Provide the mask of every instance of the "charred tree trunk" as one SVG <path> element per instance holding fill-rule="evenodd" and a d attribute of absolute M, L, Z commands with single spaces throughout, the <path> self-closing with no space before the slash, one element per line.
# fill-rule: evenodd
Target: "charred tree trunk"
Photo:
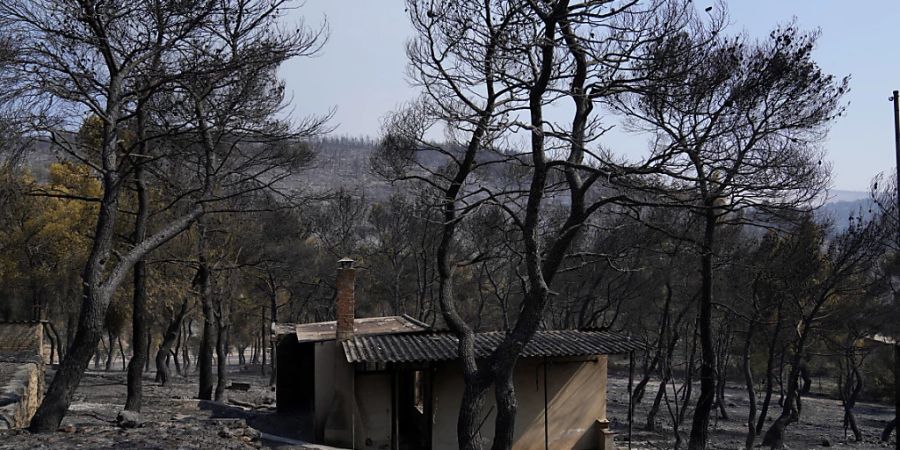
<path fill-rule="evenodd" d="M 56 356 L 56 351 L 58 343 L 58 337 L 53 335 L 48 325 L 51 323 L 48 321 L 44 323 L 44 330 L 50 344 L 50 348 L 49 363 L 51 365 L 53 364 Z"/>
<path fill-rule="evenodd" d="M 261 374 L 264 375 L 266 374 L 268 347 L 266 321 L 266 309 L 263 305 L 261 308 L 260 333 L 260 348 L 259 352 L 261 356 Z"/>
<path fill-rule="evenodd" d="M 480 432 L 481 422 L 480 412 L 482 411 L 486 396 L 486 391 L 489 386 L 489 382 L 481 377 L 477 376 L 473 379 L 466 380 L 457 425 L 457 434 L 459 441 L 459 446 L 460 450 L 479 450 L 481 446 Z"/>
<path fill-rule="evenodd" d="M 672 291 L 670 283 L 668 281 L 665 286 L 666 288 L 666 298 L 663 309 L 662 322 L 657 341 L 656 350 L 653 357 L 650 362 L 645 368 L 644 373 L 642 378 L 635 387 L 632 396 L 632 401 L 635 406 L 641 402 L 645 392 L 646 386 L 659 363 L 664 348 L 663 344 L 669 323 L 670 307 L 672 296 Z M 658 401 L 653 402 L 658 405 Z"/>
<path fill-rule="evenodd" d="M 733 336 L 732 328 L 726 324 L 724 328 L 727 330 L 722 335 L 721 344 L 718 348 L 717 353 L 717 368 L 718 366 L 716 385 L 716 398 L 715 403 L 718 410 L 719 418 L 723 420 L 730 420 L 726 407 L 725 394 L 725 390 L 727 379 L 727 370 L 730 357 L 730 352 Z"/>
<path fill-rule="evenodd" d="M 228 334 L 229 326 L 228 309 L 223 299 L 220 298 L 218 303 L 217 320 L 217 333 L 216 348 L 217 370 L 217 381 L 215 391 L 215 402 L 226 402 L 226 388 L 228 381 L 227 367 L 228 349 Z"/>
<path fill-rule="evenodd" d="M 103 320 L 105 313 L 105 305 L 109 300 L 101 297 L 93 300 L 86 300 L 83 305 L 79 323 L 84 325 L 78 327 L 68 352 L 62 361 L 42 403 L 32 420 L 29 429 L 34 432 L 48 432 L 55 431 L 59 426 L 70 404 L 76 388 L 80 382 L 82 376 L 95 352 L 97 345 L 102 336 Z M 95 297 L 96 291 L 86 286 L 85 296 Z"/>
<path fill-rule="evenodd" d="M 693 389 L 693 379 L 696 363 L 697 338 L 698 334 L 695 332 L 691 347 L 690 354 L 686 368 L 684 387 L 684 391 L 681 404 L 682 404 L 681 410 L 678 415 L 677 421 L 679 428 L 683 422 L 691 400 Z M 689 441 L 689 446 L 691 445 Z"/>
<path fill-rule="evenodd" d="M 517 408 L 517 398 L 515 392 L 513 380 L 513 371 L 511 367 L 501 378 L 495 380 L 495 396 L 497 408 L 497 418 L 495 424 L 495 429 L 500 431 L 504 435 L 499 435 L 495 433 L 492 450 L 508 450 L 513 442 L 515 426 L 515 419 Z"/>
<path fill-rule="evenodd" d="M 192 363 L 190 357 L 190 338 L 193 337 L 193 325 L 194 321 L 193 318 L 189 318 L 182 334 L 184 337 L 183 341 L 182 354 L 183 366 L 184 374 L 187 375 L 190 369 Z"/>
<path fill-rule="evenodd" d="M 747 422 L 747 433 L 745 441 L 745 449 L 752 450 L 756 437 L 756 416 L 757 410 L 756 397 L 750 360 L 752 343 L 752 338 L 754 333 L 756 322 L 751 322 L 748 327 L 742 352 L 742 366 L 748 398 L 749 408 Z"/>
<path fill-rule="evenodd" d="M 146 340 L 145 355 L 151 355 L 151 349 L 153 341 L 152 340 L 152 335 L 148 327 L 147 331 Z M 144 366 L 143 364 L 144 370 L 142 370 L 146 373 L 150 371 L 150 361 L 148 357 L 145 357 L 144 360 Z"/>
<path fill-rule="evenodd" d="M 126 357 L 124 347 L 121 336 L 117 336 L 117 342 L 119 350 L 122 366 L 122 371 L 126 371 L 127 366 L 126 361 Z"/>
<path fill-rule="evenodd" d="M 672 367 L 671 365 L 680 336 L 678 328 L 681 321 L 688 309 L 686 307 L 672 326 L 673 332 L 671 339 L 667 346 L 665 355 L 661 362 L 662 373 L 660 386 L 653 404 L 648 412 L 647 421 L 647 430 L 656 430 L 656 418 L 667 388 L 667 384 L 672 378 Z"/>
<path fill-rule="evenodd" d="M 49 332 L 49 334 L 53 336 L 52 344 L 55 344 L 57 358 L 57 362 L 61 362 L 65 355 L 65 346 L 63 345 L 61 337 L 57 330 L 52 321 L 48 320 L 45 324 Z M 51 359 L 51 365 L 53 362 Z"/>
<path fill-rule="evenodd" d="M 787 387 L 781 413 L 766 432 L 762 444 L 774 448 L 783 448 L 784 432 L 789 424 L 795 422 L 799 419 L 798 400 L 800 393 L 799 382 L 801 369 L 805 355 L 805 344 L 809 336 L 812 321 L 818 311 L 817 306 L 803 321 L 799 328 L 800 334 L 791 363 L 791 369 L 788 376 Z"/>
<path fill-rule="evenodd" d="M 702 282 L 699 306 L 699 326 L 701 354 L 700 379 L 700 393 L 694 413 L 688 449 L 693 450 L 705 450 L 708 439 L 709 416 L 715 399 L 716 378 L 715 353 L 712 335 L 713 265 L 713 246 L 715 237 L 716 219 L 713 207 L 713 203 L 710 199 L 705 206 L 708 208 L 705 219 L 705 225 L 703 243 L 701 250 L 701 278 Z"/>
<path fill-rule="evenodd" d="M 648 431 L 657 431 L 656 418 L 664 396 L 667 385 L 670 379 L 670 373 L 667 371 L 661 378 L 660 384 L 652 405 L 648 412 L 647 416 L 645 429 Z"/>
<path fill-rule="evenodd" d="M 105 271 L 114 232 L 115 219 L 118 211 L 118 190 L 119 178 L 116 171 L 107 171 L 103 176 L 104 193 L 101 200 L 91 253 L 82 275 L 83 285 L 83 294 L 77 328 L 75 334 L 65 358 L 60 365 L 53 379 L 40 406 L 31 421 L 29 428 L 32 432 L 51 432 L 58 428 L 71 402 L 75 392 L 102 336 L 105 316 L 114 290 L 101 278 Z M 106 129 L 110 142 L 104 142 L 106 148 L 104 153 L 115 153 L 115 133 Z M 109 155 L 103 165 L 110 166 L 110 160 L 115 158 Z"/>
<path fill-rule="evenodd" d="M 174 347 L 171 351 L 172 355 L 176 368 L 176 373 L 183 376 L 184 374 L 182 367 L 181 360 L 183 337 L 183 324 L 184 322 L 183 317 L 177 331 L 177 337 L 175 342 Z"/>
<path fill-rule="evenodd" d="M 112 332 L 107 332 L 107 343 L 108 343 L 106 359 L 105 364 L 105 371 L 111 371 L 115 346 L 114 335 Z"/>
<path fill-rule="evenodd" d="M 783 302 L 780 302 L 777 309 L 775 326 L 768 350 L 766 373 L 765 392 L 763 401 L 761 405 L 759 417 L 757 421 L 755 431 L 756 435 L 761 434 L 765 423 L 774 388 L 775 380 L 775 352 L 778 341 L 782 323 Z"/>
<path fill-rule="evenodd" d="M 206 256 L 205 227 L 201 224 L 199 233 L 198 246 L 199 252 L 198 284 L 200 291 L 200 297 L 203 316 L 203 325 L 197 363 L 199 371 L 199 387 L 198 398 L 202 400 L 213 400 L 213 371 L 212 364 L 215 334 L 216 334 L 215 313 L 213 302 L 210 276 L 210 268 Z"/>
<path fill-rule="evenodd" d="M 163 385 L 167 384 L 169 377 L 169 369 L 166 360 L 167 355 L 171 352 L 173 345 L 178 337 L 183 320 L 187 313 L 188 297 L 182 301 L 181 307 L 175 315 L 167 328 L 155 357 L 156 373 L 156 377 L 155 381 Z M 177 358 L 175 358 L 176 366 L 178 366 Z M 179 367 L 178 373 L 181 372 Z"/>
<path fill-rule="evenodd" d="M 133 270 L 132 321 L 132 357 L 128 365 L 127 376 L 127 392 L 125 410 L 140 412 L 142 404 L 142 387 L 143 371 L 148 359 L 148 333 L 146 307 L 147 292 L 146 285 L 146 261 L 142 259 L 135 263 Z M 145 239 L 149 214 L 149 208 L 142 164 L 136 164 L 134 168 L 135 187 L 137 198 L 137 213 L 134 226 L 132 241 L 135 245 Z M 143 126 L 143 119 L 146 113 L 139 113 L 139 133 Z"/>
<path fill-rule="evenodd" d="M 862 434 L 859 428 L 853 411 L 860 393 L 863 387 L 863 383 L 856 359 L 851 348 L 845 358 L 847 366 L 846 371 L 846 378 L 839 380 L 839 384 L 844 411 L 844 417 L 843 422 L 845 433 L 848 428 L 853 432 L 855 442 L 862 442 Z"/>
<path fill-rule="evenodd" d="M 274 281 L 270 299 L 270 311 L 271 323 L 277 323 L 278 319 L 277 291 L 274 287 Z M 271 345 L 271 364 L 272 368 L 269 383 L 270 386 L 274 386 L 276 381 L 276 372 L 277 366 L 275 345 Z"/>

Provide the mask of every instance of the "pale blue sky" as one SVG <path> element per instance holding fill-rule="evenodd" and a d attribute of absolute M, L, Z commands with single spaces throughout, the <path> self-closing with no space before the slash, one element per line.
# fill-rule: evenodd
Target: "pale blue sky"
<path fill-rule="evenodd" d="M 825 146 L 834 167 L 834 187 L 838 189 L 866 190 L 872 177 L 880 171 L 891 171 L 894 165 L 893 116 L 889 98 L 893 89 L 900 89 L 900 53 L 895 45 L 900 39 L 900 0 L 869 0 L 857 2 L 830 0 L 727 0 L 734 32 L 745 30 L 752 36 L 764 37 L 776 24 L 788 22 L 794 16 L 803 29 L 822 29 L 815 56 L 825 71 L 839 76 L 851 75 L 851 92 L 846 98 L 850 103 L 846 116 L 836 122 Z M 292 96 L 295 114 L 324 112 L 333 107 L 337 109 L 333 124 L 336 134 L 379 136 L 381 117 L 415 95 L 416 91 L 407 84 L 404 45 L 411 33 L 401 0 L 307 0 L 306 5 L 291 14 L 304 17 L 309 25 L 315 25 L 327 17 L 331 33 L 323 53 L 314 59 L 298 59 L 290 62 L 281 70 Z M 623 145 L 643 147 L 643 140 L 636 140 Z M 715 3 L 710 0 L 694 0 L 701 6 Z"/>

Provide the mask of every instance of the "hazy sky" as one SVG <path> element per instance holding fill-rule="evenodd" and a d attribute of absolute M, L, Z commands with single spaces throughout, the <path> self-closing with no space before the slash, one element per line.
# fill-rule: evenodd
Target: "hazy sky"
<path fill-rule="evenodd" d="M 866 190 L 872 177 L 880 171 L 892 171 L 894 164 L 893 115 L 889 98 L 893 89 L 900 89 L 900 53 L 896 44 L 900 41 L 900 0 L 868 0 L 862 3 L 831 0 L 727 0 L 734 33 L 745 30 L 753 37 L 765 37 L 775 24 L 789 22 L 793 16 L 802 28 L 822 30 L 815 56 L 826 72 L 839 76 L 851 75 L 851 92 L 844 98 L 850 101 L 846 116 L 836 122 L 825 145 L 834 168 L 834 187 L 838 189 Z M 336 107 L 335 134 L 379 136 L 381 117 L 415 95 L 416 91 L 407 84 L 404 45 L 411 34 L 402 0 L 308 0 L 303 7 L 291 13 L 292 18 L 302 18 L 313 27 L 327 18 L 330 30 L 330 38 L 321 55 L 313 59 L 297 59 L 284 66 L 282 74 L 292 95 L 295 114 L 321 113 Z M 638 139 L 621 145 L 644 147 L 644 140 Z M 715 4 L 710 0 L 695 0 L 699 6 Z"/>

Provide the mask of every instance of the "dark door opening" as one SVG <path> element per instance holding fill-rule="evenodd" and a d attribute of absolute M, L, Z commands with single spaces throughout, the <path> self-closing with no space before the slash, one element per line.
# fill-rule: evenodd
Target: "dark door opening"
<path fill-rule="evenodd" d="M 431 450 L 432 403 L 431 386 L 432 378 L 430 368 L 422 370 L 413 370 L 393 371 L 392 376 L 393 380 L 393 429 L 396 436 L 392 440 L 395 449 L 402 450 L 422 449 Z"/>

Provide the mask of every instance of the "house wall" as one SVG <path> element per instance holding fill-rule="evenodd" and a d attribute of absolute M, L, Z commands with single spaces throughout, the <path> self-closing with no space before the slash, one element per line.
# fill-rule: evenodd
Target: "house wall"
<path fill-rule="evenodd" d="M 549 448 L 582 450 L 599 448 L 596 420 L 606 418 L 607 356 L 600 356 L 588 359 L 564 359 L 548 360 L 547 371 L 547 400 L 549 408 Z M 514 376 L 518 405 L 513 450 L 544 449 L 544 360 L 537 358 L 519 360 Z M 456 424 L 464 386 L 461 371 L 456 361 L 440 364 L 436 369 L 433 388 L 434 420 L 432 444 L 434 450 L 450 450 L 458 448 L 456 436 Z M 483 412 L 484 424 L 481 430 L 482 445 L 488 448 L 492 439 L 496 410 L 492 391 L 490 391 Z"/>
<path fill-rule="evenodd" d="M 314 377 L 316 384 L 315 388 L 314 427 L 315 437 L 317 442 L 321 442 L 324 438 L 324 430 L 325 424 L 334 396 L 334 373 L 335 341 L 315 342 L 315 373 Z"/>
<path fill-rule="evenodd" d="M 356 391 L 357 411 L 360 422 L 355 429 L 355 449 L 383 449 L 390 448 L 391 438 L 392 402 L 391 376 L 389 372 L 366 373 L 356 372 Z"/>
<path fill-rule="evenodd" d="M 336 350 L 335 341 L 315 342 L 315 403 L 314 426 L 317 442 L 328 442 L 325 431 L 329 415 L 332 411 L 335 395 L 336 363 L 338 370 L 348 371 L 355 386 L 352 392 L 354 404 L 347 406 L 353 409 L 351 430 L 355 449 L 381 449 L 390 447 L 391 439 L 391 377 L 389 372 L 365 373 L 355 372 L 351 364 L 344 359 L 336 360 Z"/>

